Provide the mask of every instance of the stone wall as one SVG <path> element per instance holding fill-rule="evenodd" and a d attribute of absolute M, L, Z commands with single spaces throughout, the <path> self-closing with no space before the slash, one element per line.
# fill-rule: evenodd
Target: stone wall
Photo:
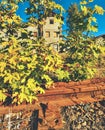
<path fill-rule="evenodd" d="M 77 105 L 69 106 L 62 107 L 60 110 L 61 110 L 61 116 L 63 124 L 63 125 L 60 126 L 59 118 L 53 118 L 55 117 L 54 114 L 59 114 L 55 108 L 55 112 L 50 113 L 52 112 L 47 113 L 47 118 L 43 118 L 40 114 L 41 114 L 39 110 L 39 115 L 38 121 L 35 114 L 38 114 L 37 111 L 37 110 L 26 109 L 16 113 L 12 113 L 12 111 L 8 112 L 8 114 L 5 114 L 0 117 L 0 130 L 38 130 L 105 130 L 105 100 L 103 100 L 98 102 L 92 103 L 88 103 L 86 104 L 82 103 Z M 35 129 L 32 128 L 34 126 L 39 128 Z M 54 110 L 54 109 L 52 110 L 53 112 Z M 58 127 L 57 125 L 58 123 Z"/>
<path fill-rule="evenodd" d="M 61 112 L 62 114 L 64 127 L 60 130 L 105 130 L 105 100 L 102 101 L 94 103 L 82 104 L 81 104 L 73 106 L 63 107 L 61 110 Z"/>
<path fill-rule="evenodd" d="M 60 36 L 61 35 L 60 28 L 60 24 L 53 19 L 55 18 L 53 17 L 48 17 L 46 20 L 46 22 L 43 27 L 43 36 L 45 39 L 47 44 L 48 42 L 49 44 L 52 43 L 52 44 L 57 43 L 60 39 L 59 35 Z M 50 33 L 48 38 L 47 36 L 46 38 L 46 32 L 49 32 Z M 54 22 L 53 24 L 50 24 L 50 20 L 54 20 Z M 54 35 L 54 33 L 55 33 L 55 34 Z M 56 34 L 57 33 L 59 34 Z"/>
<path fill-rule="evenodd" d="M 15 104 L 11 104 L 8 106 L 3 106 L 1 101 L 0 106 L 0 130 L 49 130 L 105 130 L 105 78 L 101 79 L 94 79 L 77 82 L 70 82 L 66 83 L 60 82 L 54 84 L 50 89 L 46 90 L 46 92 L 43 96 L 42 94 L 38 95 L 38 101 L 34 101 L 31 105 L 25 102 L 17 106 Z M 35 129 L 30 129 L 31 127 L 35 127 L 35 128 Z"/>

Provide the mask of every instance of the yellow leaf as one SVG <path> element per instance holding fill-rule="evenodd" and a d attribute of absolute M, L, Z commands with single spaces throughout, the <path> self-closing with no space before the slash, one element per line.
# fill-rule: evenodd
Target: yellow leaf
<path fill-rule="evenodd" d="M 91 21 L 95 22 L 98 20 L 94 17 L 90 17 L 88 20 L 89 23 L 93 22 Z"/>
<path fill-rule="evenodd" d="M 84 15 L 87 15 L 88 11 L 86 6 L 81 6 L 81 10 L 83 11 Z"/>
<path fill-rule="evenodd" d="M 95 5 L 95 10 L 97 14 L 103 15 L 105 11 L 101 6 Z"/>
<path fill-rule="evenodd" d="M 6 63 L 4 62 L 0 62 L 0 72 L 3 72 L 6 66 Z"/>
<path fill-rule="evenodd" d="M 7 19 L 7 22 L 10 24 L 12 24 L 13 20 L 11 19 Z"/>
<path fill-rule="evenodd" d="M 90 25 L 87 26 L 87 27 L 89 31 L 97 32 L 98 31 L 97 27 Z"/>
<path fill-rule="evenodd" d="M 5 83 L 9 82 L 11 85 L 13 78 L 14 77 L 10 74 L 7 74 L 6 78 L 5 76 L 4 79 L 4 83 Z"/>
<path fill-rule="evenodd" d="M 2 92 L 4 91 L 0 90 L 0 101 L 5 101 L 6 95 Z"/>
<path fill-rule="evenodd" d="M 8 50 L 9 53 L 12 53 L 13 51 L 13 47 L 11 46 Z"/>
<path fill-rule="evenodd" d="M 92 17 L 92 21 L 95 22 L 98 20 L 94 17 Z"/>
<path fill-rule="evenodd" d="M 13 57 L 9 59 L 9 63 L 14 65 L 18 64 L 16 62 L 17 57 L 15 56 L 13 56 Z"/>
<path fill-rule="evenodd" d="M 19 70 L 23 70 L 24 69 L 24 65 L 17 65 L 17 67 Z"/>
<path fill-rule="evenodd" d="M 9 42 L 2 42 L 2 47 L 7 47 L 5 46 L 9 45 Z"/>
<path fill-rule="evenodd" d="M 16 72 L 14 73 L 13 74 L 13 78 L 16 80 L 20 80 L 20 77 L 18 73 Z"/>
<path fill-rule="evenodd" d="M 4 23 L 2 23 L 1 26 L 4 27 L 7 25 Z"/>

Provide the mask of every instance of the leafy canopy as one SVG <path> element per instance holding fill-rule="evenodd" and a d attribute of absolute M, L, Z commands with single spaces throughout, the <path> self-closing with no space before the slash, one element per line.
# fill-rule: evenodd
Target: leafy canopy
<path fill-rule="evenodd" d="M 63 68 L 62 70 L 63 62 L 61 57 L 56 50 L 55 52 L 51 46 L 45 44 L 44 39 L 40 38 L 41 39 L 31 39 L 32 35 L 28 32 L 26 30 L 27 24 L 21 22 L 22 21 L 20 17 L 16 15 L 16 11 L 18 7 L 17 4 L 18 0 L 17 1 L 11 0 L 10 1 L 6 0 L 1 2 L 0 7 L 1 12 L 0 13 L 0 22 L 1 30 L 0 32 L 2 37 L 0 37 L 0 101 L 4 101 L 5 100 L 7 96 L 11 96 L 12 100 L 17 103 L 21 103 L 24 101 L 30 102 L 31 103 L 32 101 L 37 99 L 37 94 L 42 93 L 40 94 L 44 93 L 44 89 L 49 88 L 52 84 L 56 77 L 57 80 L 62 80 L 69 75 L 67 74 L 63 76 L 62 77 L 60 72 L 64 73 L 63 72 Z M 51 0 L 47 1 L 47 0 L 43 1 L 35 0 L 37 1 L 30 0 L 29 3 L 30 3 L 30 7 L 28 12 L 26 13 L 32 14 L 39 13 L 39 17 L 35 17 L 35 14 L 34 16 L 36 19 L 39 18 L 43 19 L 46 16 L 47 17 L 49 13 L 49 8 L 51 13 L 53 11 L 58 8 L 57 13 L 60 8 L 62 11 L 62 7 Z M 31 26 L 33 22 L 31 18 L 29 23 L 28 21 L 28 25 L 30 25 Z M 40 13 L 43 12 L 42 14 Z"/>
<path fill-rule="evenodd" d="M 94 15 L 96 14 L 103 15 L 105 11 L 104 10 L 103 8 L 97 5 L 96 4 L 93 8 L 89 6 L 89 3 L 94 1 L 93 0 L 82 0 L 79 5 L 75 4 L 71 5 L 70 6 L 67 12 L 68 12 L 67 22 L 68 30 L 68 35 L 64 41 L 61 45 L 61 49 L 63 53 L 66 53 L 66 56 L 65 63 L 67 67 L 66 67 L 69 72 L 70 75 L 69 76 L 71 80 L 75 80 L 76 81 L 86 79 L 93 78 L 96 71 L 96 67 L 98 60 L 99 54 L 101 53 L 105 53 L 105 51 L 101 51 L 103 50 L 101 46 L 97 46 L 97 44 L 95 44 L 95 42 L 94 38 L 90 37 L 92 36 L 87 34 L 91 34 L 89 33 L 94 32 L 98 31 L 97 20 Z"/>
<path fill-rule="evenodd" d="M 56 21 L 59 21 L 60 23 L 64 22 L 62 20 L 62 14 L 64 11 L 63 7 L 55 2 L 54 0 L 29 0 L 31 1 L 27 0 L 25 0 L 29 2 L 29 6 L 26 10 L 26 14 L 29 15 L 29 21 L 37 24 L 42 25 L 44 24 L 45 20 L 48 16 L 54 16 Z"/>
<path fill-rule="evenodd" d="M 84 33 L 93 32 L 97 32 L 98 30 L 97 20 L 95 16 L 95 14 L 103 15 L 105 11 L 103 8 L 97 5 L 96 5 L 93 7 L 92 8 L 89 4 L 94 1 L 92 0 L 83 0 L 80 2 L 81 3 L 77 5 L 76 3 L 70 6 L 68 10 L 68 16 L 67 21 L 68 29 L 70 33 L 74 31 L 75 33 L 76 31 L 79 32 Z"/>

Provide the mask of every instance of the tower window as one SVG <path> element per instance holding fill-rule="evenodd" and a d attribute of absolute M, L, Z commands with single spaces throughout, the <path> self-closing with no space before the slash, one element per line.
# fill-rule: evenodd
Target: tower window
<path fill-rule="evenodd" d="M 45 34 L 46 38 L 50 37 L 50 32 L 48 31 L 46 31 L 46 36 Z"/>
<path fill-rule="evenodd" d="M 54 38 L 57 38 L 58 36 L 58 32 L 54 32 Z"/>
<path fill-rule="evenodd" d="M 34 32 L 34 37 L 37 37 L 37 32 Z"/>
<path fill-rule="evenodd" d="M 54 24 L 54 19 L 50 19 L 50 24 Z"/>

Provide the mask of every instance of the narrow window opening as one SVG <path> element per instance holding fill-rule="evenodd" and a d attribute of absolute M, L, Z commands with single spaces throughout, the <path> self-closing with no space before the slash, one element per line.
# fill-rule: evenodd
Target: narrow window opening
<path fill-rule="evenodd" d="M 50 19 L 50 24 L 54 24 L 54 19 Z"/>
<path fill-rule="evenodd" d="M 37 37 L 37 32 L 34 32 L 34 37 Z"/>
<path fill-rule="evenodd" d="M 48 31 L 46 31 L 46 38 L 50 37 L 50 32 Z"/>
<path fill-rule="evenodd" d="M 54 38 L 57 38 L 59 33 L 60 32 L 54 32 Z"/>

